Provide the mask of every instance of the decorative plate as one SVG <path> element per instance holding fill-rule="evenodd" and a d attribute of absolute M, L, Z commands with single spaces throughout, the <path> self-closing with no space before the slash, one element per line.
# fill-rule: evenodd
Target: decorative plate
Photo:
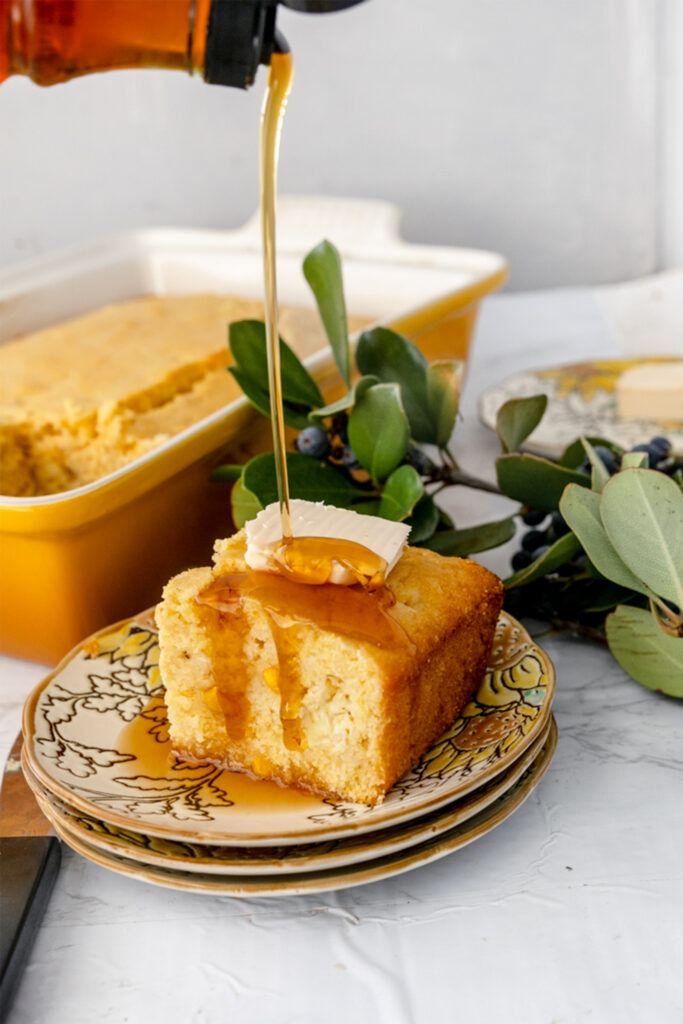
<path fill-rule="evenodd" d="M 402 851 L 392 853 L 360 865 L 343 868 L 300 874 L 237 876 L 229 874 L 208 874 L 154 867 L 105 852 L 63 828 L 60 820 L 52 819 L 55 830 L 65 843 L 94 863 L 140 880 L 178 890 L 238 897 L 273 897 L 320 893 L 375 882 L 426 865 L 472 842 L 489 832 L 519 808 L 545 773 L 554 753 L 556 742 L 556 731 L 553 724 L 541 752 L 515 785 L 477 815 L 439 835 L 431 837 Z"/>
<path fill-rule="evenodd" d="M 554 689 L 554 671 L 550 660 L 515 620 L 503 613 L 498 621 L 489 668 L 477 693 L 447 731 L 376 807 L 322 799 L 205 764 L 190 764 L 172 756 L 158 665 L 158 637 L 148 618 L 127 620 L 92 636 L 72 652 L 34 692 L 25 704 L 23 724 L 27 762 L 42 785 L 57 797 L 92 816 L 121 827 L 179 841 L 241 845 L 276 845 L 340 838 L 395 824 L 439 808 L 479 787 L 513 763 L 541 733 L 548 720 Z"/>
<path fill-rule="evenodd" d="M 592 361 L 519 373 L 486 390 L 480 398 L 479 410 L 482 423 L 495 431 L 497 412 L 504 402 L 512 398 L 526 397 L 543 392 L 548 395 L 548 406 L 541 422 L 524 444 L 525 450 L 558 459 L 567 445 L 580 435 L 604 437 L 627 449 L 654 436 L 666 436 L 677 453 L 683 453 L 683 423 L 665 424 L 650 420 L 621 419 L 617 416 L 615 388 L 617 380 L 626 369 L 646 362 L 671 361 L 675 356 L 638 359 Z"/>
<path fill-rule="evenodd" d="M 239 847 L 178 842 L 124 829 L 80 812 L 52 795 L 39 784 L 24 761 L 23 767 L 25 776 L 46 816 L 60 826 L 64 833 L 108 853 L 144 864 L 192 872 L 226 874 L 290 874 L 336 868 L 378 858 L 403 849 L 448 830 L 481 812 L 515 784 L 534 761 L 556 728 L 552 714 L 547 726 L 540 737 L 507 769 L 469 795 L 432 813 L 389 828 L 348 838 L 279 847 Z"/>

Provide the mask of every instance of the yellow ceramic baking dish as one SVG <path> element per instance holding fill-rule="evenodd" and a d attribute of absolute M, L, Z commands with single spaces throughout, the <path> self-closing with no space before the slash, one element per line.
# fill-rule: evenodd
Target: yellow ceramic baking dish
<path fill-rule="evenodd" d="M 4 653 L 53 664 L 81 639 L 97 629 L 155 603 L 167 578 L 185 567 L 209 562 L 214 538 L 231 532 L 228 485 L 209 483 L 210 470 L 224 461 L 242 461 L 251 453 L 269 446 L 269 424 L 240 399 L 120 470 L 95 483 L 60 494 L 36 498 L 0 498 L 0 560 L 2 568 L 0 607 L 0 648 Z M 280 205 L 278 270 L 281 302 L 292 305 L 313 304 L 301 272 L 302 255 L 323 236 L 330 237 L 342 251 L 348 311 L 389 325 L 413 338 L 430 357 L 466 358 L 481 298 L 504 281 L 507 266 L 501 256 L 486 252 L 409 245 L 397 238 L 397 212 L 387 204 L 322 200 L 291 200 Z M 261 290 L 260 253 L 256 225 L 251 223 L 238 232 L 156 230 L 133 233 L 0 274 L 0 341 L 95 308 L 141 295 L 215 291 L 259 297 Z M 336 383 L 334 365 L 326 350 L 306 361 L 325 393 Z"/>

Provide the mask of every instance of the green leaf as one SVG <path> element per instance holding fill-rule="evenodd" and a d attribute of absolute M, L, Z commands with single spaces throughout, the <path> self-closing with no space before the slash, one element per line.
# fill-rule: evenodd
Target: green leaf
<path fill-rule="evenodd" d="M 567 487 L 560 502 L 560 511 L 572 531 L 579 539 L 589 559 L 602 576 L 623 587 L 646 594 L 647 589 L 622 560 L 612 544 L 603 524 L 600 511 L 600 495 L 593 491 L 572 484 Z"/>
<path fill-rule="evenodd" d="M 370 515 L 379 517 L 380 501 L 379 499 L 373 499 L 371 500 L 354 503 L 353 507 L 353 511 L 357 512 L 360 514 Z"/>
<path fill-rule="evenodd" d="M 287 453 L 287 466 L 290 494 L 291 498 L 301 498 L 314 501 L 322 501 L 340 507 L 349 507 L 357 500 L 361 500 L 367 493 L 356 488 L 346 476 L 327 462 L 297 453 Z M 256 495 L 264 507 L 278 499 L 274 459 L 272 452 L 254 457 L 245 465 L 242 479 L 243 485 Z"/>
<path fill-rule="evenodd" d="M 589 477 L 558 465 L 548 460 L 532 455 L 509 454 L 499 457 L 496 461 L 498 484 L 501 490 L 505 495 L 522 503 L 546 511 L 552 511 L 557 509 L 564 488 L 571 482 L 589 488 L 591 482 Z"/>
<path fill-rule="evenodd" d="M 629 601 L 634 597 L 633 592 L 623 587 L 617 585 L 606 579 L 590 579 L 583 583 L 584 591 L 580 610 L 585 613 L 604 613 L 613 609 L 619 604 Z"/>
<path fill-rule="evenodd" d="M 424 542 L 424 546 L 443 555 L 456 556 L 464 556 L 497 547 L 505 543 L 514 536 L 516 527 L 515 516 L 504 519 L 482 524 L 468 528 L 439 531 Z"/>
<path fill-rule="evenodd" d="M 615 475 L 604 488 L 601 500 L 601 518 L 610 539 L 620 557 L 638 578 L 659 596 L 674 603 L 683 610 L 683 495 L 677 485 L 664 474 L 653 470 L 632 468 Z"/>
<path fill-rule="evenodd" d="M 380 327 L 361 333 L 356 349 L 356 363 L 360 373 L 373 375 L 387 383 L 396 382 L 400 387 L 403 406 L 409 421 L 412 437 L 417 441 L 436 443 L 436 431 L 427 403 L 427 361 L 419 349 L 406 338 L 390 329 Z"/>
<path fill-rule="evenodd" d="M 651 689 L 683 699 L 683 638 L 670 637 L 660 629 L 650 612 L 643 609 L 620 605 L 606 620 L 605 628 L 609 647 L 616 660 L 633 679 Z"/>
<path fill-rule="evenodd" d="M 427 402 L 434 426 L 435 443 L 442 449 L 448 444 L 454 428 L 459 405 L 460 391 L 464 373 L 464 361 L 439 361 L 428 365 L 426 379 Z"/>
<path fill-rule="evenodd" d="M 566 564 L 581 550 L 581 545 L 572 532 L 563 536 L 553 543 L 546 552 L 529 566 L 521 570 L 504 580 L 505 587 L 509 589 L 513 587 L 526 584 L 542 577 Z"/>
<path fill-rule="evenodd" d="M 252 405 L 266 417 L 270 417 L 270 405 L 268 393 L 261 388 L 237 366 L 230 366 L 228 369 Z M 292 428 L 300 430 L 308 425 L 308 418 L 306 413 L 286 402 L 283 402 L 283 415 L 285 423 Z"/>
<path fill-rule="evenodd" d="M 338 367 L 347 388 L 350 384 L 350 356 L 347 319 L 340 257 L 336 248 L 329 241 L 325 240 L 307 254 L 303 264 L 304 275 L 314 294 L 321 318 Z"/>
<path fill-rule="evenodd" d="M 382 493 L 379 509 L 379 515 L 383 518 L 394 521 L 401 521 L 407 518 L 424 492 L 424 488 L 421 478 L 415 469 L 411 466 L 405 464 L 400 466 L 391 473 L 387 480 Z"/>
<path fill-rule="evenodd" d="M 581 438 L 582 442 L 592 468 L 591 475 L 591 486 L 592 490 L 600 493 L 606 483 L 610 478 L 610 474 L 606 467 L 590 442 L 586 438 Z"/>
<path fill-rule="evenodd" d="M 341 398 L 335 402 L 312 411 L 309 415 L 309 420 L 314 422 L 320 420 L 336 415 L 352 407 L 355 403 L 365 392 L 370 387 L 379 382 L 378 378 L 371 375 L 360 377 L 349 392 Z"/>
<path fill-rule="evenodd" d="M 375 484 L 387 477 L 402 460 L 410 444 L 410 427 L 401 402 L 399 387 L 393 383 L 381 383 L 368 388 L 354 406 L 348 421 L 349 442 L 360 463 L 371 475 Z"/>
<path fill-rule="evenodd" d="M 210 482 L 233 481 L 238 480 L 241 476 L 243 469 L 242 465 L 231 464 L 216 467 L 210 475 Z"/>
<path fill-rule="evenodd" d="M 505 453 L 517 451 L 539 423 L 546 409 L 548 399 L 546 394 L 539 394 L 525 398 L 511 399 L 503 404 L 497 414 L 496 429 Z"/>
<path fill-rule="evenodd" d="M 233 522 L 238 529 L 241 529 L 245 523 L 255 517 L 262 508 L 264 507 L 255 494 L 246 488 L 242 478 L 236 481 L 231 492 L 231 505 Z"/>
<path fill-rule="evenodd" d="M 560 458 L 560 465 L 572 469 L 576 469 L 584 462 L 586 454 L 583 442 L 585 439 L 594 447 L 599 446 L 603 446 L 611 450 L 617 459 L 622 455 L 623 448 L 606 438 L 594 436 L 588 437 L 579 437 L 566 448 Z"/>
<path fill-rule="evenodd" d="M 264 322 L 253 320 L 242 320 L 229 324 L 229 347 L 239 370 L 264 392 L 269 395 L 266 345 L 266 331 Z M 316 384 L 293 350 L 280 338 L 280 351 L 282 392 L 284 401 L 307 406 L 320 406 L 325 402 Z"/>
<path fill-rule="evenodd" d="M 434 534 L 440 521 L 440 511 L 431 496 L 423 495 L 414 508 L 411 516 L 406 520 L 406 524 L 411 526 L 408 542 L 413 545 L 418 545 L 427 540 Z M 452 522 L 448 522 L 447 526 L 452 526 Z"/>
<path fill-rule="evenodd" d="M 622 457 L 621 464 L 621 469 L 634 468 L 649 468 L 649 457 L 647 452 L 625 452 Z"/>

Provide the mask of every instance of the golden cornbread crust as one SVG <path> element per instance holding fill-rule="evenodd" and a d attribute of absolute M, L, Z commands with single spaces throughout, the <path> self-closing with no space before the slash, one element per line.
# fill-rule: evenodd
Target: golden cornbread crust
<path fill-rule="evenodd" d="M 264 682 L 263 672 L 278 661 L 269 613 L 253 598 L 243 596 L 238 630 L 215 610 L 195 600 L 217 575 L 246 572 L 244 531 L 216 544 L 214 567 L 189 570 L 168 582 L 156 614 L 160 641 L 160 668 L 165 687 L 171 737 L 175 750 L 197 761 L 205 760 L 331 797 L 374 805 L 454 720 L 483 678 L 503 597 L 502 583 L 489 571 L 469 560 L 446 558 L 424 549 L 407 548 L 386 582 L 397 600 L 390 613 L 402 626 L 411 643 L 390 649 L 323 630 L 311 623 L 293 623 L 286 631 L 305 690 L 298 719 L 307 744 L 303 751 L 287 749 L 283 740 L 279 695 Z M 248 716 L 242 737 L 229 736 L 225 716 L 214 695 L 221 680 L 246 670 L 248 675 L 247 691 Z"/>
<path fill-rule="evenodd" d="M 102 309 L 0 345 L 0 494 L 26 496 L 55 493 L 88 484 L 124 466 L 190 426 L 241 396 L 239 386 L 225 370 L 230 360 L 227 344 L 227 324 L 239 319 L 263 318 L 263 303 L 233 296 L 205 295 L 146 297 Z M 317 314 L 305 309 L 282 309 L 279 330 L 302 359 L 323 347 L 325 341 Z"/>

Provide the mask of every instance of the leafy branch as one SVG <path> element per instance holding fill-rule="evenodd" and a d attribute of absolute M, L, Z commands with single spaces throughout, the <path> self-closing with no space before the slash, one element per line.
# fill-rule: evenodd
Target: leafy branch
<path fill-rule="evenodd" d="M 345 390 L 343 396 L 327 405 L 314 380 L 286 342 L 280 340 L 285 424 L 299 432 L 287 459 L 290 494 L 410 524 L 410 543 L 462 557 L 502 545 L 516 536 L 518 520 L 533 528 L 522 536 L 522 547 L 513 557 L 513 574 L 505 580 L 506 606 L 512 613 L 547 619 L 553 627 L 606 642 L 618 662 L 633 678 L 651 688 L 683 698 L 683 473 L 663 438 L 628 453 L 604 438 L 580 438 L 568 446 L 557 463 L 519 450 L 540 421 L 547 405 L 546 395 L 508 401 L 498 413 L 497 428 L 503 453 L 496 461 L 497 486 L 462 471 L 448 447 L 457 420 L 464 363 L 446 360 L 430 363 L 410 340 L 383 326 L 362 332 L 353 351 L 349 341 L 340 257 L 333 245 L 325 240 L 306 256 L 303 273 L 312 289 Z M 231 372 L 251 403 L 266 416 L 270 414 L 264 325 L 256 320 L 230 324 Z M 212 479 L 232 481 L 231 501 L 234 523 L 239 527 L 278 497 L 273 456 L 263 453 L 241 466 L 219 466 Z M 520 503 L 513 515 L 473 527 L 459 528 L 436 500 L 445 488 L 461 486 L 502 494 Z"/>

